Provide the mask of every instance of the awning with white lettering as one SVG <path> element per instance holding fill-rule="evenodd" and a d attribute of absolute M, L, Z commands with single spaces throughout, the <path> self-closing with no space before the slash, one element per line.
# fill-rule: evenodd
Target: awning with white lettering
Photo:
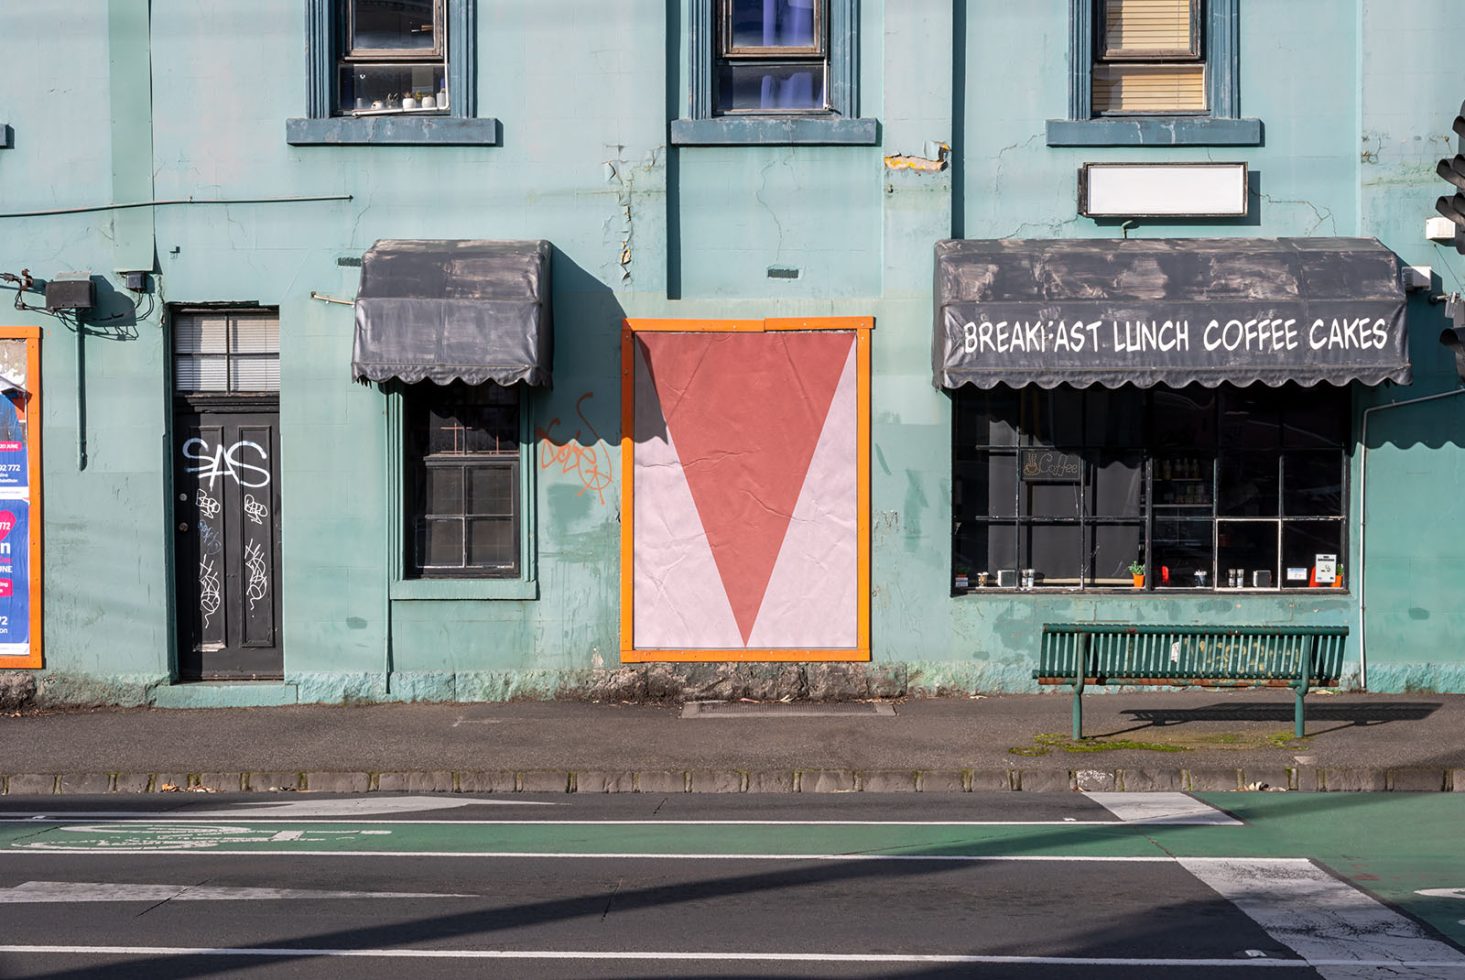
<path fill-rule="evenodd" d="M 936 245 L 936 309 L 933 348 L 934 382 L 941 388 L 1039 385 L 1171 386 L 1299 382 L 1303 385 L 1410 382 L 1404 296 L 1397 257 L 1374 239 L 1215 239 L 945 240 Z"/>

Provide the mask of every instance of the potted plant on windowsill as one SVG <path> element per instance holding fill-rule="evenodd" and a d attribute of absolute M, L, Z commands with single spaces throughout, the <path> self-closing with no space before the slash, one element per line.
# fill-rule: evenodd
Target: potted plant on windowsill
<path fill-rule="evenodd" d="M 1132 576 L 1134 589 L 1143 589 L 1145 580 L 1145 566 L 1142 562 L 1134 561 L 1129 564 L 1128 569 Z"/>

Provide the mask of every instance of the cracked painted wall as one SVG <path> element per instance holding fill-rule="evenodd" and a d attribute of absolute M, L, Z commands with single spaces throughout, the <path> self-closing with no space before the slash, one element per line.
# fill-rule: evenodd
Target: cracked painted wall
<path fill-rule="evenodd" d="M 145 190 L 159 198 L 352 195 L 351 201 L 156 208 L 144 222 L 110 212 L 0 221 L 0 269 L 113 271 L 124 254 L 157 254 L 157 293 L 139 306 L 132 340 L 88 340 L 85 374 L 91 464 L 76 470 L 75 338 L 50 317 L 5 313 L 6 322 L 45 325 L 47 658 L 58 689 L 103 691 L 102 700 L 139 700 L 170 676 L 167 340 L 160 303 L 246 301 L 280 305 L 282 326 L 283 580 L 286 675 L 307 698 L 488 697 L 553 693 L 562 679 L 616 664 L 619 573 L 619 330 L 622 317 L 872 316 L 873 649 L 877 668 L 908 665 L 912 685 L 1026 690 L 1041 621 L 1085 619 L 1358 623 L 1357 594 L 1281 600 L 950 597 L 950 400 L 929 385 L 932 243 L 944 237 L 1118 237 L 1119 227 L 1075 215 L 1075 170 L 1086 160 L 1245 160 L 1255 175 L 1253 217 L 1240 221 L 1141 223 L 1131 235 L 1376 235 L 1408 261 L 1434 266 L 1438 288 L 1461 288 L 1460 258 L 1421 240 L 1461 90 L 1445 26 L 1456 18 L 1453 0 L 1308 0 L 1242 5 L 1241 106 L 1266 126 L 1262 147 L 1048 148 L 1044 123 L 1066 111 L 1067 0 L 1015 5 L 962 0 L 865 0 L 861 6 L 860 114 L 880 120 L 882 145 L 667 147 L 667 122 L 686 106 L 686 0 L 599 5 L 567 20 L 550 4 L 479 0 L 479 110 L 502 121 L 501 147 L 288 146 L 283 121 L 305 110 L 305 21 L 293 0 L 154 0 L 144 36 L 123 16 L 96 18 L 91 0 L 55 0 L 44 14 L 16 11 L 0 43 L 0 112 L 15 138 L 0 154 L 0 212 L 101 203 Z M 360 271 L 342 263 L 382 238 L 547 238 L 555 244 L 556 387 L 528 399 L 536 442 L 537 600 L 386 600 L 385 399 L 350 380 L 351 310 L 309 300 L 310 291 L 351 298 Z M 1459 526 L 1459 407 L 1378 414 L 1370 443 L 1370 637 L 1379 689 L 1419 685 L 1465 690 L 1465 623 L 1449 597 L 1465 570 L 1465 546 L 1439 529 Z M 1441 312 L 1418 299 L 1411 304 L 1416 382 L 1409 390 L 1359 393 L 1356 406 L 1453 387 L 1453 369 L 1435 342 Z M 888 168 L 886 156 L 925 157 L 940 142 L 952 145 L 947 169 Z M 107 302 L 131 310 L 119 285 Z"/>

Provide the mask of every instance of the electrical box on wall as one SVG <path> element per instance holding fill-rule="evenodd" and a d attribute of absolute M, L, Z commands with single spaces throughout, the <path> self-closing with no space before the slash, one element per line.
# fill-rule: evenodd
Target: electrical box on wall
<path fill-rule="evenodd" d="M 73 310 L 88 310 L 94 308 L 94 285 L 88 272 L 66 272 L 57 274 L 47 282 L 45 287 L 46 309 L 50 311 Z"/>

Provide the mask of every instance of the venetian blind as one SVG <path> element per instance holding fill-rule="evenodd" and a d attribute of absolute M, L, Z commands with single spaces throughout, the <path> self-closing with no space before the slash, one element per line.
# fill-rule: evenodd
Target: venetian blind
<path fill-rule="evenodd" d="M 1205 69 L 1202 63 L 1174 65 L 1112 64 L 1095 65 L 1093 71 L 1093 108 L 1096 113 L 1151 113 L 1202 112 L 1206 110 Z"/>
<path fill-rule="evenodd" d="M 1193 36 L 1192 0 L 1104 0 L 1104 57 L 1193 56 L 1198 52 Z"/>
<path fill-rule="evenodd" d="M 174 388 L 179 392 L 279 391 L 279 318 L 273 311 L 247 312 L 203 311 L 176 313 L 172 319 L 174 343 Z"/>

